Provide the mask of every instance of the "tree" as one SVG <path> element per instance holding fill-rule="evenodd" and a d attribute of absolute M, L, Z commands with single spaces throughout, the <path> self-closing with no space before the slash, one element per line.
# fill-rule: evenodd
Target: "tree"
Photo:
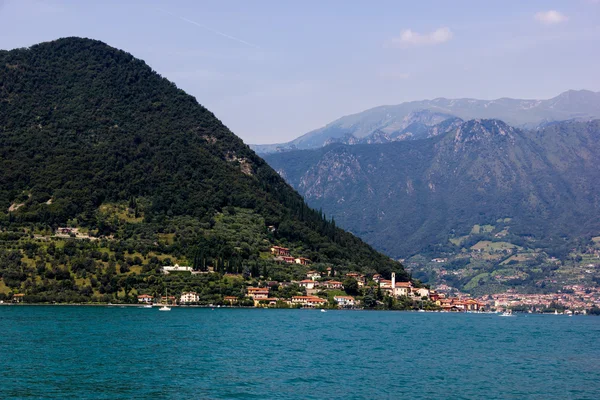
<path fill-rule="evenodd" d="M 377 303 L 376 299 L 375 298 L 371 292 L 363 297 L 363 306 L 366 308 L 372 308 L 376 307 Z"/>
<path fill-rule="evenodd" d="M 343 286 L 344 290 L 347 294 L 352 296 L 360 294 L 359 293 L 359 288 L 357 280 L 352 277 L 347 277 L 343 282 Z"/>

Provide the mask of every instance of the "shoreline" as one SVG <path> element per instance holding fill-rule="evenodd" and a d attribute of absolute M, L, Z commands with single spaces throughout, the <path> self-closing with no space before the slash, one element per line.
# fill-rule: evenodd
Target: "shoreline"
<path fill-rule="evenodd" d="M 205 309 L 234 309 L 257 310 L 313 310 L 317 311 L 321 310 L 330 311 L 367 311 L 421 313 L 436 314 L 467 314 L 490 315 L 498 315 L 501 313 L 494 311 L 486 311 L 482 312 L 474 311 L 468 312 L 421 310 L 396 310 L 374 309 L 332 309 L 310 308 L 282 308 L 260 307 L 215 306 L 205 305 L 170 305 L 171 308 L 194 309 L 200 308 Z M 109 304 L 105 303 L 101 304 L 65 303 L 47 304 L 49 303 L 0 303 L 0 307 L 5 306 L 30 307 L 41 307 L 45 306 L 56 307 L 95 307 L 118 308 L 147 308 L 142 304 Z M 539 313 L 515 313 L 515 315 L 545 315 L 570 316 L 569 314 Z M 571 316 L 595 316 L 588 314 L 574 313 Z M 158 309 L 161 305 L 154 305 L 152 309 L 156 308 Z"/>

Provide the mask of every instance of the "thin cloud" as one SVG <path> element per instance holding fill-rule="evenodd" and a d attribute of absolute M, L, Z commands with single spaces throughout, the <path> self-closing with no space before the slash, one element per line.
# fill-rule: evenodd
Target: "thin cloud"
<path fill-rule="evenodd" d="M 432 32 L 423 34 L 407 29 L 402 31 L 400 36 L 392 39 L 392 43 L 400 47 L 408 47 L 425 46 L 442 44 L 452 39 L 453 35 L 452 31 L 447 27 L 441 27 Z"/>
<path fill-rule="evenodd" d="M 211 32 L 229 39 L 243 44 L 255 48 L 260 48 L 260 47 L 244 40 L 227 34 L 211 28 L 201 24 L 195 21 L 179 16 L 163 9 L 157 8 L 156 10 L 160 12 L 165 13 L 174 17 L 182 20 L 189 23 L 197 26 Z"/>
<path fill-rule="evenodd" d="M 550 10 L 544 11 L 539 12 L 534 15 L 534 19 L 539 22 L 546 24 L 556 24 L 567 21 L 568 19 L 566 16 L 555 10 Z"/>

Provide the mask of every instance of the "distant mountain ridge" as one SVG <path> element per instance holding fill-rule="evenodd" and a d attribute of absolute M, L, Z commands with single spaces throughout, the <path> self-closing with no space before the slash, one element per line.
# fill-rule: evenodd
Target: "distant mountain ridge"
<path fill-rule="evenodd" d="M 380 106 L 355 114 L 343 117 L 287 143 L 268 145 L 250 145 L 258 154 L 264 154 L 282 151 L 317 148 L 333 142 L 378 143 L 382 141 L 411 140 L 421 136 L 409 130 L 412 135 L 402 135 L 412 124 L 416 123 L 417 132 L 421 132 L 424 126 L 432 126 L 441 122 L 440 118 L 458 118 L 463 120 L 476 119 L 499 119 L 513 126 L 526 129 L 540 128 L 551 123 L 568 120 L 588 120 L 600 117 L 600 93 L 587 90 L 570 90 L 548 100 L 528 100 L 505 98 L 491 100 L 438 98 L 431 100 L 414 101 L 388 106 Z M 365 139 L 372 135 L 372 140 Z"/>
<path fill-rule="evenodd" d="M 600 233 L 600 194 L 596 189 L 600 174 L 600 120 L 584 122 L 570 121 L 551 124 L 538 130 L 525 130 L 513 127 L 500 120 L 468 120 L 445 132 L 427 139 L 367 145 L 361 144 L 352 146 L 336 144 L 317 149 L 266 155 L 265 160 L 302 194 L 311 206 L 320 207 L 340 224 L 382 251 L 394 257 L 404 257 L 440 243 L 447 243 L 450 235 L 464 235 L 473 225 L 502 218 L 511 218 L 511 234 L 533 238 L 541 243 L 550 240 L 557 244 L 565 239 Z"/>

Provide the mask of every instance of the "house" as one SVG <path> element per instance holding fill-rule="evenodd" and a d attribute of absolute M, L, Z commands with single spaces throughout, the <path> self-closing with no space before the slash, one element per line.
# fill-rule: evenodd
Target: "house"
<path fill-rule="evenodd" d="M 296 257 L 295 262 L 298 264 L 305 265 L 309 265 L 311 262 L 311 260 L 307 258 L 301 257 L 297 258 Z"/>
<path fill-rule="evenodd" d="M 191 303 L 197 303 L 199 300 L 199 295 L 195 292 L 183 292 L 180 297 L 180 303 L 184 304 Z"/>
<path fill-rule="evenodd" d="M 60 227 L 57 229 L 58 233 L 63 234 L 69 234 L 74 233 L 74 229 L 73 228 L 65 227 Z"/>
<path fill-rule="evenodd" d="M 165 297 L 166 296 L 161 296 L 161 303 L 172 304 L 174 304 L 176 299 L 175 296 L 171 296 Z"/>
<path fill-rule="evenodd" d="M 430 298 L 429 297 L 429 290 L 426 288 L 412 288 L 412 289 L 411 293 L 413 297 L 415 297 L 419 299 L 421 299 L 424 297 Z"/>
<path fill-rule="evenodd" d="M 307 289 L 313 289 L 320 284 L 317 282 L 311 279 L 307 279 L 305 280 L 301 281 L 300 280 L 299 285 Z"/>
<path fill-rule="evenodd" d="M 465 310 L 468 311 L 482 311 L 485 305 L 482 303 L 476 300 L 472 299 L 468 299 L 464 301 Z"/>
<path fill-rule="evenodd" d="M 308 271 L 306 276 L 308 280 L 309 279 L 314 280 L 321 278 L 321 274 L 319 272 L 315 271 Z"/>
<path fill-rule="evenodd" d="M 192 267 L 186 266 L 180 266 L 177 264 L 173 265 L 175 266 L 163 266 L 162 270 L 164 274 L 168 274 L 172 272 L 192 272 Z"/>
<path fill-rule="evenodd" d="M 439 263 L 443 263 L 447 262 L 447 258 L 435 258 L 430 261 L 432 262 Z"/>
<path fill-rule="evenodd" d="M 351 307 L 355 306 L 356 302 L 354 297 L 350 296 L 334 296 L 334 300 L 337 302 L 339 307 Z"/>
<path fill-rule="evenodd" d="M 458 308 L 456 304 L 455 305 L 453 299 L 443 298 L 442 298 L 435 302 L 441 307 L 443 311 L 458 311 Z"/>
<path fill-rule="evenodd" d="M 247 287 L 248 295 L 248 296 L 255 300 L 265 299 L 269 297 L 269 290 L 270 289 L 266 288 L 249 287 L 248 289 Z"/>
<path fill-rule="evenodd" d="M 383 279 L 381 275 L 379 274 L 374 274 L 372 279 L 374 279 L 372 280 L 378 283 Z"/>
<path fill-rule="evenodd" d="M 153 297 L 153 296 L 146 294 L 141 294 L 143 295 L 138 295 L 138 302 L 141 303 L 145 303 L 149 304 L 153 303 L 154 298 Z"/>
<path fill-rule="evenodd" d="M 338 281 L 333 281 L 327 281 L 323 283 L 324 287 L 328 289 L 342 289 L 343 287 L 343 283 Z"/>
<path fill-rule="evenodd" d="M 327 267 L 326 272 L 327 270 L 327 276 L 332 276 L 332 269 L 331 267 Z"/>
<path fill-rule="evenodd" d="M 229 303 L 231 305 L 236 304 L 238 302 L 238 298 L 234 296 L 225 296 L 224 298 L 224 302 Z"/>
<path fill-rule="evenodd" d="M 304 307 L 312 308 L 322 306 L 326 304 L 326 300 L 323 299 L 315 296 L 293 296 L 290 303 L 293 305 L 301 305 Z"/>
<path fill-rule="evenodd" d="M 18 293 L 13 295 L 13 302 L 16 303 L 21 303 L 23 301 L 24 295 L 25 294 Z"/>
<path fill-rule="evenodd" d="M 290 252 L 288 248 L 286 248 L 278 246 L 275 246 L 271 247 L 271 253 L 277 256 L 289 256 L 290 254 Z"/>

